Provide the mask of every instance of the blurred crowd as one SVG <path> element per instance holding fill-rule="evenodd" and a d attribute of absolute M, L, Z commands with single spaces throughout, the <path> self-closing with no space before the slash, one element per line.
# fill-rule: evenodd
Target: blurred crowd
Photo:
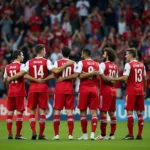
<path fill-rule="evenodd" d="M 0 98 L 7 98 L 7 89 L 3 82 L 3 75 L 5 66 L 12 61 L 12 52 L 20 48 L 23 51 L 25 58 L 24 62 L 36 56 L 34 46 L 37 44 L 44 44 L 46 48 L 46 58 L 54 62 L 62 57 L 61 52 L 62 47 L 67 46 L 72 49 L 70 59 L 75 60 L 77 63 L 80 59 L 82 49 L 87 48 L 91 50 L 93 59 L 98 62 L 102 62 L 103 47 L 112 47 L 115 51 L 117 56 L 116 63 L 119 67 L 119 75 L 122 75 L 125 61 L 125 57 L 126 47 L 135 47 L 137 50 L 139 60 L 144 63 L 146 67 L 148 80 L 147 85 L 147 91 L 146 98 L 150 100 L 150 0 L 0 0 L 0 73 Z M 117 94 L 117 98 L 123 98 L 125 87 L 125 83 L 118 83 L 116 86 Z M 49 81 L 50 97 L 52 99 L 54 91 L 55 80 Z"/>

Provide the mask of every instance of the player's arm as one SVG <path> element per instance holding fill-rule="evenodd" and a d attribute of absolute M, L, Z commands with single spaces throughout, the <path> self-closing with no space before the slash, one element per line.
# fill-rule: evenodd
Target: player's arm
<path fill-rule="evenodd" d="M 13 76 L 7 79 L 8 83 L 9 82 L 13 80 L 15 80 L 25 75 L 29 70 L 29 62 L 27 62 L 25 66 L 23 63 L 20 67 L 20 70 L 22 70 Z"/>
<path fill-rule="evenodd" d="M 37 79 L 33 77 L 26 73 L 24 76 L 24 78 L 29 80 L 30 81 L 40 83 L 44 83 L 45 81 L 43 79 L 39 78 Z"/>
<path fill-rule="evenodd" d="M 63 77 L 59 77 L 57 80 L 57 82 L 60 82 L 66 80 L 75 80 L 78 76 L 79 78 L 80 72 L 78 72 L 78 66 L 75 62 L 74 64 L 74 73 L 69 76 Z"/>
<path fill-rule="evenodd" d="M 79 78 L 82 79 L 89 78 L 95 75 L 97 75 L 97 71 L 93 71 L 93 72 L 86 73 L 84 72 L 79 75 Z"/>
<path fill-rule="evenodd" d="M 50 61 L 49 60 L 47 66 L 50 71 L 56 74 L 57 74 L 63 71 L 66 67 L 70 66 L 75 63 L 74 61 L 70 60 L 68 60 L 68 62 L 62 66 L 57 68 L 55 66 L 54 67 Z"/>
<path fill-rule="evenodd" d="M 13 80 L 15 80 L 25 75 L 26 73 L 26 72 L 22 70 L 23 71 L 18 72 L 18 73 L 11 77 L 8 77 L 7 80 L 9 82 Z"/>
<path fill-rule="evenodd" d="M 105 69 L 105 63 L 100 63 L 99 68 L 99 70 L 97 75 L 100 76 L 103 81 L 109 84 L 110 84 L 111 80 L 106 76 L 105 75 L 104 73 Z"/>
<path fill-rule="evenodd" d="M 59 82 L 67 80 L 75 80 L 80 74 L 77 72 L 75 72 L 75 73 L 69 76 L 65 77 L 59 77 L 57 80 L 57 82 Z"/>
<path fill-rule="evenodd" d="M 50 75 L 43 79 L 44 82 L 45 80 L 45 82 L 50 80 L 54 78 L 55 78 L 55 74 L 53 73 L 50 74 Z"/>
<path fill-rule="evenodd" d="M 117 81 L 115 82 L 119 81 L 117 82 L 122 81 L 127 81 L 128 79 L 128 75 L 123 75 L 123 76 L 116 78 L 109 78 L 113 81 Z"/>
<path fill-rule="evenodd" d="M 7 82 L 7 78 L 4 78 L 3 81 L 6 85 Z"/>
<path fill-rule="evenodd" d="M 111 78 L 112 81 L 127 81 L 130 74 L 130 70 L 131 68 L 128 62 L 127 64 L 126 62 L 123 74 L 123 76 L 116 78 Z"/>

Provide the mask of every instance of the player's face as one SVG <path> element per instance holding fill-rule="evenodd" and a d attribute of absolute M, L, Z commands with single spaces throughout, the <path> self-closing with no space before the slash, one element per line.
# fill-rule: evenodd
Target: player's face
<path fill-rule="evenodd" d="M 21 52 L 19 56 L 20 60 L 20 62 L 23 62 L 24 56 L 22 52 Z"/>
<path fill-rule="evenodd" d="M 126 62 L 129 62 L 130 60 L 130 54 L 127 50 L 126 54 L 125 59 L 126 57 Z"/>
<path fill-rule="evenodd" d="M 107 56 L 107 52 L 105 51 L 104 50 L 103 56 L 102 56 L 104 61 L 106 61 Z"/>
<path fill-rule="evenodd" d="M 46 52 L 45 47 L 42 51 L 43 58 L 44 56 L 45 58 Z"/>
<path fill-rule="evenodd" d="M 82 50 L 81 57 L 84 61 L 84 52 Z"/>

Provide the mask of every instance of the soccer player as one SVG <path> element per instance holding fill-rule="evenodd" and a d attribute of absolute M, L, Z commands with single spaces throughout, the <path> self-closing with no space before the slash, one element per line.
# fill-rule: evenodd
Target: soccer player
<path fill-rule="evenodd" d="M 101 121 L 100 127 L 101 131 L 101 135 L 95 138 L 97 140 L 114 139 L 115 139 L 114 135 L 116 128 L 116 118 L 115 114 L 116 108 L 116 91 L 112 83 L 104 81 L 101 77 L 100 88 L 100 123 Z M 102 62 L 99 67 L 100 67 L 101 71 L 101 74 L 104 74 L 105 76 L 118 77 L 118 67 L 114 64 L 115 58 L 115 53 L 113 49 L 109 48 L 105 48 L 104 50 L 103 57 L 105 62 Z M 111 120 L 110 125 L 110 133 L 109 137 L 106 136 L 107 118 L 107 111 L 109 115 Z"/>
<path fill-rule="evenodd" d="M 73 81 L 71 78 L 71 80 L 56 82 L 55 92 L 54 101 L 54 115 L 53 124 L 55 135 L 53 139 L 54 140 L 59 140 L 59 134 L 60 116 L 60 111 L 65 107 L 68 118 L 68 138 L 69 140 L 73 140 L 74 138 L 72 134 L 73 134 L 74 124 L 73 112 L 74 106 L 74 94 Z M 69 57 L 71 51 L 68 47 L 64 47 L 62 50 L 63 59 L 59 60 L 54 63 L 55 68 L 61 67 L 62 66 L 68 61 L 68 57 Z M 60 77 L 66 77 L 74 73 L 75 68 L 75 64 L 73 64 L 73 65 L 66 68 L 60 73 L 57 75 L 56 76 L 57 80 Z"/>
<path fill-rule="evenodd" d="M 91 132 L 90 139 L 93 140 L 94 140 L 95 133 L 97 125 L 98 120 L 97 116 L 96 111 L 98 108 L 98 88 L 96 72 L 93 71 L 99 71 L 99 64 L 91 59 L 91 51 L 87 49 L 84 49 L 82 52 L 82 56 L 81 56 L 83 60 L 78 63 L 76 70 L 76 72 L 80 74 L 79 76 L 80 80 L 79 93 L 79 98 L 78 107 L 80 110 L 80 118 L 83 135 L 77 139 L 80 140 L 86 140 L 88 139 L 87 128 L 87 117 L 86 119 L 87 111 L 87 107 L 88 109 L 89 107 L 92 118 L 91 123 Z"/>
<path fill-rule="evenodd" d="M 127 111 L 127 115 L 128 121 L 127 119 L 128 135 L 122 140 L 132 140 L 134 139 L 133 132 L 133 127 L 134 123 L 133 112 L 135 110 L 137 114 L 138 120 L 138 133 L 136 139 L 137 140 L 142 140 L 142 134 L 144 122 L 144 117 L 143 119 L 142 111 L 144 111 L 144 95 L 146 87 L 146 75 L 145 66 L 140 62 L 136 60 L 136 49 L 134 48 L 128 48 L 126 52 L 126 62 L 124 71 L 123 76 L 122 76 L 118 78 L 112 78 L 112 80 L 117 81 L 125 81 L 127 82 L 126 91 L 125 104 L 125 108 Z"/>
<path fill-rule="evenodd" d="M 80 110 L 80 116 L 82 130 L 83 134 L 78 140 L 86 140 L 88 139 L 87 128 L 87 117 L 86 119 L 87 112 L 87 108 L 89 107 L 91 115 L 92 115 L 91 128 L 92 126 L 90 139 L 93 140 L 94 140 L 95 132 L 97 125 L 98 120 L 97 117 L 96 111 L 98 108 L 98 94 L 97 79 L 96 74 L 97 76 L 97 71 L 99 71 L 99 67 L 98 63 L 92 60 L 91 57 L 91 51 L 87 49 L 84 49 L 82 52 L 82 56 L 81 56 L 83 60 L 78 62 L 77 67 L 76 65 L 75 73 L 69 76 L 61 78 L 61 80 L 67 80 L 79 77 L 80 79 L 79 93 L 78 97 L 79 97 L 78 107 Z"/>
<path fill-rule="evenodd" d="M 10 82 L 8 86 L 8 97 L 7 106 L 8 112 L 6 121 L 7 123 L 8 135 L 8 139 L 13 139 L 12 126 L 12 121 L 15 109 L 17 111 L 16 126 L 16 134 L 15 139 L 17 139 L 21 140 L 26 139 L 21 135 L 20 131 L 21 133 L 23 118 L 23 113 L 25 109 L 24 103 L 25 103 L 26 90 L 25 89 L 24 78 L 22 77 L 18 79 Z M 7 78 L 11 77 L 20 71 L 24 66 L 24 64 L 21 64 L 24 58 L 23 53 L 20 51 L 14 51 L 13 53 L 13 57 L 14 61 L 10 64 L 6 66 L 4 74 L 4 82 L 8 81 L 7 80 Z M 34 80 L 31 76 L 31 79 L 30 76 L 28 78 L 33 80 L 31 81 L 37 81 L 36 79 Z M 26 76 L 27 78 L 27 75 Z"/>
<path fill-rule="evenodd" d="M 39 130 L 40 130 L 39 133 L 38 139 L 41 140 L 47 140 L 46 136 L 44 134 L 45 125 L 46 115 L 46 110 L 48 107 L 48 86 L 47 82 L 41 84 L 33 82 L 30 82 L 30 85 L 28 97 L 28 106 L 30 109 L 30 117 L 29 122 L 30 120 L 30 126 L 32 130 L 32 135 L 31 139 L 34 140 L 35 140 L 37 136 L 36 131 L 36 121 L 35 117 L 37 105 L 39 106 L 40 111 Z M 74 62 L 70 60 L 65 64 L 62 66 L 58 68 L 55 68 L 50 61 L 42 57 L 46 56 L 45 55 L 45 46 L 41 44 L 37 44 L 35 48 L 37 55 L 38 56 L 28 61 L 27 62 L 25 66 L 19 73 L 12 77 L 7 80 L 10 81 L 18 78 L 22 76 L 27 73 L 33 77 L 37 79 L 39 78 L 43 79 L 47 77 L 48 73 L 48 70 L 57 74 L 58 73 L 60 72 L 68 66 L 72 65 Z M 53 77 L 54 76 L 50 77 L 53 78 Z"/>

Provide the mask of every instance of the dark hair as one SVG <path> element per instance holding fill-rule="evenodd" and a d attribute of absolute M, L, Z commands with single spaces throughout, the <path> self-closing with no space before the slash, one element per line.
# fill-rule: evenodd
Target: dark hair
<path fill-rule="evenodd" d="M 70 48 L 68 47 L 63 47 L 62 50 L 62 55 L 67 58 L 67 56 L 68 58 L 71 52 Z"/>
<path fill-rule="evenodd" d="M 115 51 L 111 48 L 106 47 L 105 49 L 104 47 L 104 53 L 106 51 L 107 52 L 108 60 L 112 62 L 114 62 L 116 58 L 116 56 Z"/>
<path fill-rule="evenodd" d="M 35 50 L 37 54 L 38 54 L 42 51 L 45 46 L 42 44 L 38 44 L 35 46 Z"/>
<path fill-rule="evenodd" d="M 83 52 L 87 55 L 85 56 L 91 57 L 91 51 L 89 49 L 85 49 L 81 52 Z"/>
<path fill-rule="evenodd" d="M 135 48 L 128 48 L 127 51 L 128 52 L 133 56 L 134 59 L 137 55 L 137 52 Z"/>
<path fill-rule="evenodd" d="M 13 60 L 17 59 L 18 57 L 19 56 L 20 56 L 22 51 L 21 50 L 17 50 L 13 52 L 12 56 Z"/>

